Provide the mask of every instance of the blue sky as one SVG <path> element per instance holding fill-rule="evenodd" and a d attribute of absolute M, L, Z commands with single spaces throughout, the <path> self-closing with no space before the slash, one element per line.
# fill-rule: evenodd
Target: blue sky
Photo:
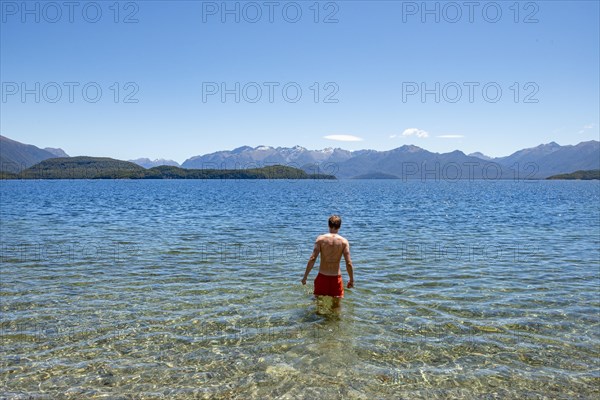
<path fill-rule="evenodd" d="M 336 2 L 250 2 L 154 1 L 120 2 L 117 8 L 114 1 L 74 2 L 72 10 L 60 2 L 0 2 L 0 79 L 2 83 L 0 134 L 42 147 L 61 147 L 71 155 L 109 156 L 125 160 L 141 157 L 173 159 L 180 162 L 194 155 L 246 145 L 303 146 L 312 149 L 331 147 L 386 150 L 410 143 L 432 151 L 480 151 L 493 156 L 505 156 L 519 149 L 553 141 L 565 145 L 599 138 L 599 36 L 599 1 L 474 2 L 472 7 L 462 2 L 340 1 Z"/>

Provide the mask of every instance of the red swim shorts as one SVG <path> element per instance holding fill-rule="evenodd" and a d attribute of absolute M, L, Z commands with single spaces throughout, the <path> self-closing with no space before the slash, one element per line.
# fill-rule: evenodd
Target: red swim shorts
<path fill-rule="evenodd" d="M 333 276 L 325 275 L 319 272 L 314 281 L 314 295 L 321 296 L 319 295 L 338 297 L 343 298 L 344 294 L 342 275 Z"/>

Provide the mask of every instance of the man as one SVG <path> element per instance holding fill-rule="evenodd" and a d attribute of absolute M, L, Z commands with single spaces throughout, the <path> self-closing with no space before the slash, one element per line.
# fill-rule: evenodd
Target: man
<path fill-rule="evenodd" d="M 343 282 L 340 269 L 340 261 L 343 254 L 346 264 L 346 269 L 349 276 L 347 288 L 354 288 L 353 269 L 350 254 L 349 242 L 343 237 L 338 234 L 341 224 L 341 219 L 338 215 L 333 215 L 328 219 L 329 230 L 328 234 L 320 235 L 316 240 L 312 254 L 309 259 L 302 281 L 302 285 L 305 285 L 308 276 L 313 267 L 318 256 L 321 254 L 319 272 L 314 282 L 314 294 L 317 296 L 330 296 L 334 298 L 333 307 L 339 306 L 339 299 L 343 298 L 344 293 Z"/>

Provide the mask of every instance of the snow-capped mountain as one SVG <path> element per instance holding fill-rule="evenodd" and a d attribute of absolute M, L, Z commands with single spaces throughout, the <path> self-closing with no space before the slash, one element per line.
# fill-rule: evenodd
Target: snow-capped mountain
<path fill-rule="evenodd" d="M 256 147 L 244 146 L 228 151 L 223 151 L 192 157 L 185 161 L 182 165 L 183 168 L 219 168 L 224 169 L 247 168 L 250 166 L 260 166 L 276 164 L 285 164 L 291 166 L 302 167 L 317 163 L 332 162 L 341 162 L 352 158 L 354 152 L 337 148 L 328 148 L 321 150 L 309 150 L 301 146 L 287 147 L 274 147 L 262 145 Z"/>
<path fill-rule="evenodd" d="M 140 158 L 133 160 L 129 160 L 129 161 L 141 166 L 145 168 L 151 168 L 153 167 L 165 165 L 170 166 L 175 166 L 179 167 L 180 165 L 175 161 L 171 160 L 159 159 L 151 160 L 148 158 Z"/>

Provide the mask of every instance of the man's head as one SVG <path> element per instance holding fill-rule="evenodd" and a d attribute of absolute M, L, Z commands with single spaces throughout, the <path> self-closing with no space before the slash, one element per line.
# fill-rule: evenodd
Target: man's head
<path fill-rule="evenodd" d="M 328 223 L 330 231 L 335 232 L 337 232 L 341 226 L 341 221 L 342 223 L 341 217 L 336 215 L 333 215 L 329 218 Z"/>

